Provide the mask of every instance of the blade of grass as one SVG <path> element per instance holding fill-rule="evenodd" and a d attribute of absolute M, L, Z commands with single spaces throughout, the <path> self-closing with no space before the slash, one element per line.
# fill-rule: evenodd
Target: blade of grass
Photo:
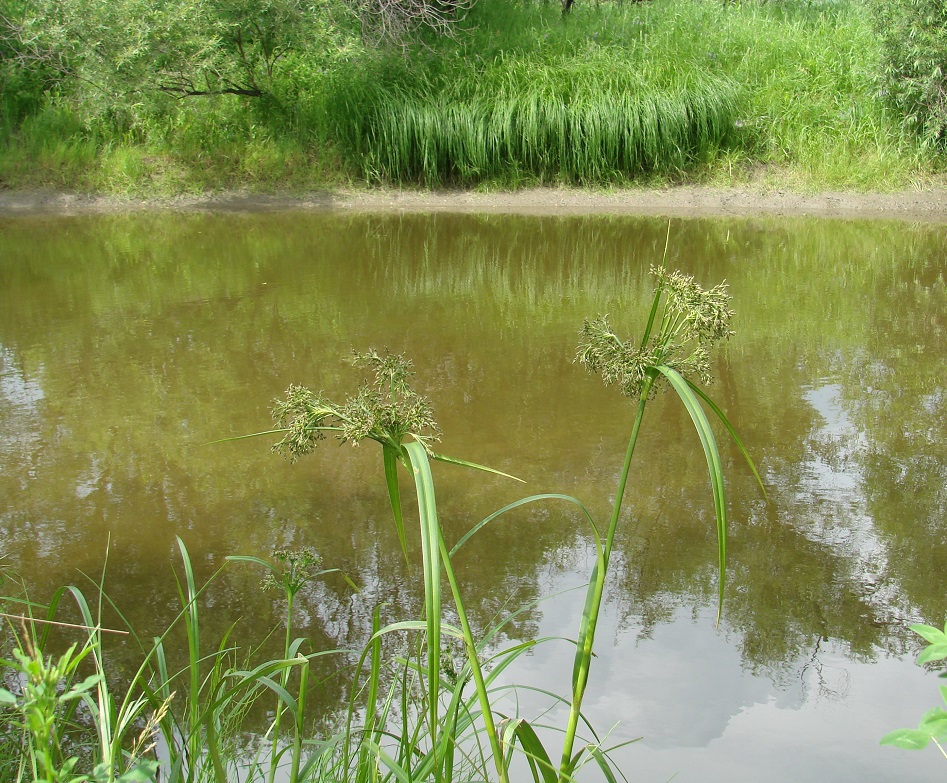
<path fill-rule="evenodd" d="M 764 499 L 768 500 L 766 489 L 758 471 L 743 442 L 730 422 L 722 410 L 706 393 L 695 384 L 688 380 L 688 384 L 693 392 L 697 394 L 700 398 L 715 414 L 724 426 L 739 449 L 757 482 L 763 494 Z"/>
<path fill-rule="evenodd" d="M 429 729 L 432 737 L 436 736 L 438 726 L 440 642 L 442 612 L 440 578 L 441 565 L 439 540 L 440 531 L 432 478 L 426 452 L 422 444 L 414 442 L 405 446 L 413 471 L 418 504 L 421 533 L 422 561 L 426 620 L 428 709 Z"/>
<path fill-rule="evenodd" d="M 480 705 L 482 716 L 501 783 L 506 783 L 508 772 L 503 760 L 503 755 L 493 718 L 491 706 L 478 656 L 478 652 L 467 617 L 458 583 L 452 567 L 450 555 L 446 547 L 437 517 L 433 480 L 427 453 L 422 444 L 415 442 L 406 445 L 406 451 L 413 467 L 419 500 L 423 497 L 425 501 L 422 512 L 422 524 L 425 528 L 425 533 L 440 550 L 440 566 L 444 568 L 450 585 L 455 606 L 461 624 L 462 634 Z M 439 668 L 440 638 L 438 628 L 437 663 Z"/>
<path fill-rule="evenodd" d="M 508 478 L 522 483 L 526 483 L 524 480 L 512 475 L 496 469 L 476 463 L 440 454 L 431 454 L 430 458 L 443 463 L 452 464 L 477 470 Z"/>
<path fill-rule="evenodd" d="M 694 392 L 691 386 L 676 370 L 660 364 L 656 369 L 666 377 L 686 408 L 699 435 L 707 464 L 714 502 L 718 545 L 718 605 L 716 622 L 718 626 L 722 615 L 726 572 L 726 510 L 724 477 L 716 439 L 709 421 L 700 404 L 700 399 Z"/>

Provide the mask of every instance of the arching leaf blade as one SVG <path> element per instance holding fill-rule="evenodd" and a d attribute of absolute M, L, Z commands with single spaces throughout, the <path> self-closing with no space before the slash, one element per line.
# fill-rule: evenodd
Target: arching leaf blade
<path fill-rule="evenodd" d="M 698 397 L 688 381 L 677 371 L 665 365 L 660 365 L 655 368 L 666 377 L 688 411 L 700 439 L 707 463 L 714 503 L 718 544 L 718 567 L 719 575 L 717 623 L 719 623 L 722 612 L 725 583 L 726 559 L 726 509 L 724 479 L 721 461 L 715 435 Z"/>
<path fill-rule="evenodd" d="M 701 389 L 688 380 L 689 386 L 714 413 L 725 427 L 740 451 L 762 491 L 764 499 L 768 500 L 768 495 L 765 486 L 759 473 L 743 442 L 740 438 L 735 429 L 724 413 L 708 395 Z"/>

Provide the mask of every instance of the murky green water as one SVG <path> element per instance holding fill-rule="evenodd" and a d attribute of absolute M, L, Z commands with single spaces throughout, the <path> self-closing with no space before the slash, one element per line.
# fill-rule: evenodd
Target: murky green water
<path fill-rule="evenodd" d="M 273 548 L 311 545 L 364 587 L 358 599 L 340 578 L 309 589 L 302 599 L 307 632 L 318 646 L 363 640 L 373 604 L 387 601 L 390 616 L 419 613 L 420 580 L 399 555 L 376 450 L 326 444 L 294 466 L 269 452 L 266 438 L 206 446 L 209 441 L 269 428 L 269 405 L 292 382 L 344 397 L 359 381 L 347 360 L 351 349 L 384 348 L 410 355 L 443 429 L 441 451 L 514 472 L 528 487 L 443 465 L 435 473 L 448 538 L 525 493 L 555 491 L 578 495 L 598 516 L 606 516 L 633 415 L 629 404 L 571 362 L 582 317 L 606 313 L 629 337 L 641 332 L 650 290 L 647 269 L 664 252 L 667 222 L 623 217 L 367 216 L 292 213 L 5 219 L 0 222 L 0 537 L 7 564 L 27 578 L 36 597 L 100 571 L 108 547 L 110 592 L 145 633 L 161 630 L 177 610 L 171 567 L 180 535 L 206 577 L 230 554 L 268 555 Z M 732 520 L 725 619 L 714 629 L 715 543 L 704 461 L 685 414 L 669 397 L 648 409 L 588 700 L 592 720 L 621 738 L 645 737 L 618 754 L 629 778 L 679 781 L 940 780 L 947 764 L 932 750 L 916 754 L 877 746 L 880 735 L 915 720 L 937 702 L 937 678 L 914 666 L 909 622 L 942 623 L 947 609 L 947 349 L 947 230 L 942 226 L 802 220 L 673 220 L 668 262 L 710 285 L 727 278 L 734 298 L 736 334 L 719 359 L 712 394 L 739 428 L 767 483 L 771 502 L 764 502 L 734 450 L 726 450 Z M 536 506 L 492 527 L 469 544 L 459 563 L 476 623 L 580 583 L 588 568 L 589 532 L 561 507 Z M 241 618 L 249 640 L 280 618 L 280 608 L 251 567 L 231 566 L 208 594 L 210 634 Z M 583 595 L 572 590 L 523 614 L 513 633 L 574 636 Z M 566 692 L 571 670 L 571 648 L 553 643 L 538 649 L 510 679 Z M 324 693 L 327 707 L 345 696 L 335 680 Z"/>

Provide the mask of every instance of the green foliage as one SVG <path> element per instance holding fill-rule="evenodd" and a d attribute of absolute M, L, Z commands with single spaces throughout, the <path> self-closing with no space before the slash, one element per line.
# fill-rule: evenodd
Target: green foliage
<path fill-rule="evenodd" d="M 711 0 L 577 5 L 565 21 L 554 4 L 514 4 L 481 0 L 461 22 L 466 3 L 335 0 L 310 5 L 299 0 L 177 0 L 156 4 L 147 0 L 1 0 L 0 20 L 0 81 L 5 135 L 12 138 L 0 160 L 0 180 L 10 185 L 39 184 L 121 192 L 169 192 L 233 187 L 311 189 L 353 177 L 366 182 L 512 186 L 541 183 L 624 183 L 636 178 L 678 181 L 682 176 L 726 183 L 759 177 L 771 168 L 782 181 L 876 187 L 903 184 L 937 169 L 933 153 L 900 138 L 901 111 L 929 142 L 941 137 L 942 84 L 935 55 L 942 32 L 939 1 L 877 4 L 888 49 L 885 54 L 867 7 L 855 0 L 821 4 L 723 4 Z M 29 122 L 51 108 L 68 111 L 72 123 Z M 889 112 L 878 88 L 882 68 L 896 109 Z M 79 161 L 69 151 L 80 140 L 94 142 Z M 911 14 L 926 21 L 917 31 L 905 21 Z M 390 16 L 411 12 L 417 25 Z M 398 37 L 397 51 L 378 42 Z M 35 166 L 39 147 L 50 162 Z M 405 39 L 395 28 L 415 31 Z"/>
<path fill-rule="evenodd" d="M 242 126 L 252 119 L 278 123 L 293 115 L 293 105 L 315 69 L 325 64 L 327 49 L 335 55 L 344 52 L 351 36 L 333 2 L 315 6 L 296 0 L 176 0 L 160 3 L 143 0 L 104 2 L 97 0 L 38 0 L 9 18 L 0 41 L 20 54 L 4 63 L 10 85 L 42 81 L 42 89 L 48 92 L 52 73 L 59 94 L 65 98 L 88 132 L 109 140 L 154 141 L 179 129 L 168 127 L 187 117 L 189 110 L 182 110 L 177 99 L 231 98 L 213 105 L 216 124 L 238 121 Z M 219 139 L 204 139 L 206 147 L 219 146 Z M 300 67 L 300 57 L 310 64 L 308 69 Z M 245 126 L 238 135 L 242 140 L 248 134 Z"/>
<path fill-rule="evenodd" d="M 888 100 L 902 119 L 906 130 L 926 144 L 943 148 L 947 142 L 947 4 L 942 0 L 877 0 L 872 4 L 880 37 L 883 43 L 882 83 Z"/>
<path fill-rule="evenodd" d="M 291 782 L 320 779 L 322 753 L 304 749 L 310 662 L 315 659 L 344 652 L 337 650 L 303 653 L 304 640 L 293 638 L 293 598 L 304 585 L 336 571 L 318 568 L 318 556 L 308 549 L 275 552 L 274 563 L 254 557 L 232 557 L 227 560 L 262 565 L 289 604 L 282 655 L 257 662 L 258 650 L 245 650 L 231 640 L 235 625 L 208 645 L 199 601 L 221 572 L 199 586 L 185 544 L 178 539 L 183 574 L 176 577 L 182 606 L 173 623 L 149 645 L 132 630 L 103 630 L 82 592 L 73 586 L 58 590 L 42 619 L 27 615 L 12 659 L 0 663 L 20 686 L 0 691 L 0 709 L 14 716 L 14 724 L 24 737 L 18 771 L 9 779 L 78 783 L 140 783 L 157 779 L 159 764 L 154 752 L 157 738 L 161 736 L 165 757 L 160 768 L 160 779 L 177 783 L 207 780 L 273 781 L 280 767 Z M 116 696 L 107 682 L 115 674 L 105 668 L 103 633 L 130 633 L 143 655 L 124 695 Z M 73 644 L 59 656 L 47 655 L 48 631 L 64 594 L 74 598 L 84 624 L 67 626 L 87 633 L 84 645 Z M 246 746 L 254 707 L 269 702 L 275 707 L 264 735 L 272 739 L 248 750 Z M 173 669 L 167 643 L 183 627 L 186 644 L 185 664 Z M 99 583 L 96 588 L 99 615 L 105 605 L 122 615 Z M 93 673 L 83 678 L 79 673 L 84 658 L 94 661 Z M 81 752 L 66 757 L 65 747 L 78 748 Z M 31 611 L 37 605 L 20 600 Z"/>
<path fill-rule="evenodd" d="M 16 33 L 18 26 L 26 13 L 27 5 L 19 0 L 0 0 L 0 120 L 6 127 L 0 127 L 0 132 L 4 131 L 8 133 L 26 117 L 39 110 L 44 102 L 44 94 L 55 89 L 61 76 L 51 64 L 38 61 L 36 52 L 32 51 L 28 42 L 22 41 Z"/>
<path fill-rule="evenodd" d="M 96 622 L 84 595 L 74 587 L 61 589 L 55 594 L 44 619 L 33 617 L 34 604 L 24 599 L 8 599 L 28 612 L 20 618 L 20 633 L 12 628 L 16 645 L 12 653 L 13 660 L 0 659 L 3 671 L 14 674 L 12 688 L 0 688 L 0 706 L 10 717 L 9 726 L 21 734 L 19 769 L 10 779 L 18 781 L 27 779 L 49 783 L 142 783 L 156 779 L 158 764 L 151 756 L 154 725 L 165 705 L 151 719 L 143 720 L 148 700 L 129 691 L 118 697 L 109 685 L 104 659 L 102 617 Z M 69 626 L 86 631 L 82 645 L 74 643 L 58 656 L 47 654 L 45 650 L 56 609 L 62 597 L 69 593 L 75 600 L 84 624 Z M 81 670 L 86 660 L 92 661 L 92 673 L 84 676 Z M 89 717 L 90 727 L 81 717 L 82 712 Z"/>
<path fill-rule="evenodd" d="M 360 71 L 362 80 L 343 70 L 330 75 L 327 87 L 327 122 L 348 161 L 364 179 L 401 182 L 518 185 L 547 182 L 622 183 L 631 178 L 700 178 L 729 183 L 762 176 L 771 166 L 777 180 L 884 186 L 926 162 L 915 147 L 901 145 L 898 124 L 878 95 L 879 43 L 865 8 L 855 1 L 826 4 L 725 4 L 703 0 L 576 7 L 564 23 L 556 8 L 482 1 L 471 13 L 469 36 L 436 43 L 432 52 L 418 52 L 409 65 L 390 63 Z"/>
<path fill-rule="evenodd" d="M 942 743 L 947 744 L 947 710 L 941 707 L 934 707 L 923 715 L 916 729 L 899 729 L 888 734 L 880 740 L 882 745 L 890 745 L 904 749 L 915 750 L 923 749 L 932 741 L 947 759 L 947 751 Z M 947 659 L 947 623 L 943 631 L 935 627 L 922 624 L 910 625 L 911 630 L 926 640 L 928 644 L 918 656 L 917 663 L 922 664 Z M 947 684 L 939 688 L 945 706 L 947 706 Z M 939 676 L 947 679 L 947 671 Z"/>

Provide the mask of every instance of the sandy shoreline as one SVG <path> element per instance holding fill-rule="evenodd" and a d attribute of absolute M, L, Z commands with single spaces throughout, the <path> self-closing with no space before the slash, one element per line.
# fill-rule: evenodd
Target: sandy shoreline
<path fill-rule="evenodd" d="M 730 216 L 806 216 L 847 219 L 886 219 L 920 222 L 947 223 L 947 189 L 940 188 L 887 194 L 842 192 L 803 194 L 780 190 L 738 189 L 685 186 L 662 189 L 639 189 L 605 192 L 559 189 L 536 189 L 505 193 L 480 193 L 464 191 L 411 191 L 393 190 L 331 191 L 289 196 L 234 193 L 154 199 L 132 199 L 49 191 L 0 191 L 0 217 L 40 215 L 105 214 L 150 210 L 229 212 L 288 210 L 326 211 L 447 212 L 548 215 L 617 214 L 675 217 Z"/>

